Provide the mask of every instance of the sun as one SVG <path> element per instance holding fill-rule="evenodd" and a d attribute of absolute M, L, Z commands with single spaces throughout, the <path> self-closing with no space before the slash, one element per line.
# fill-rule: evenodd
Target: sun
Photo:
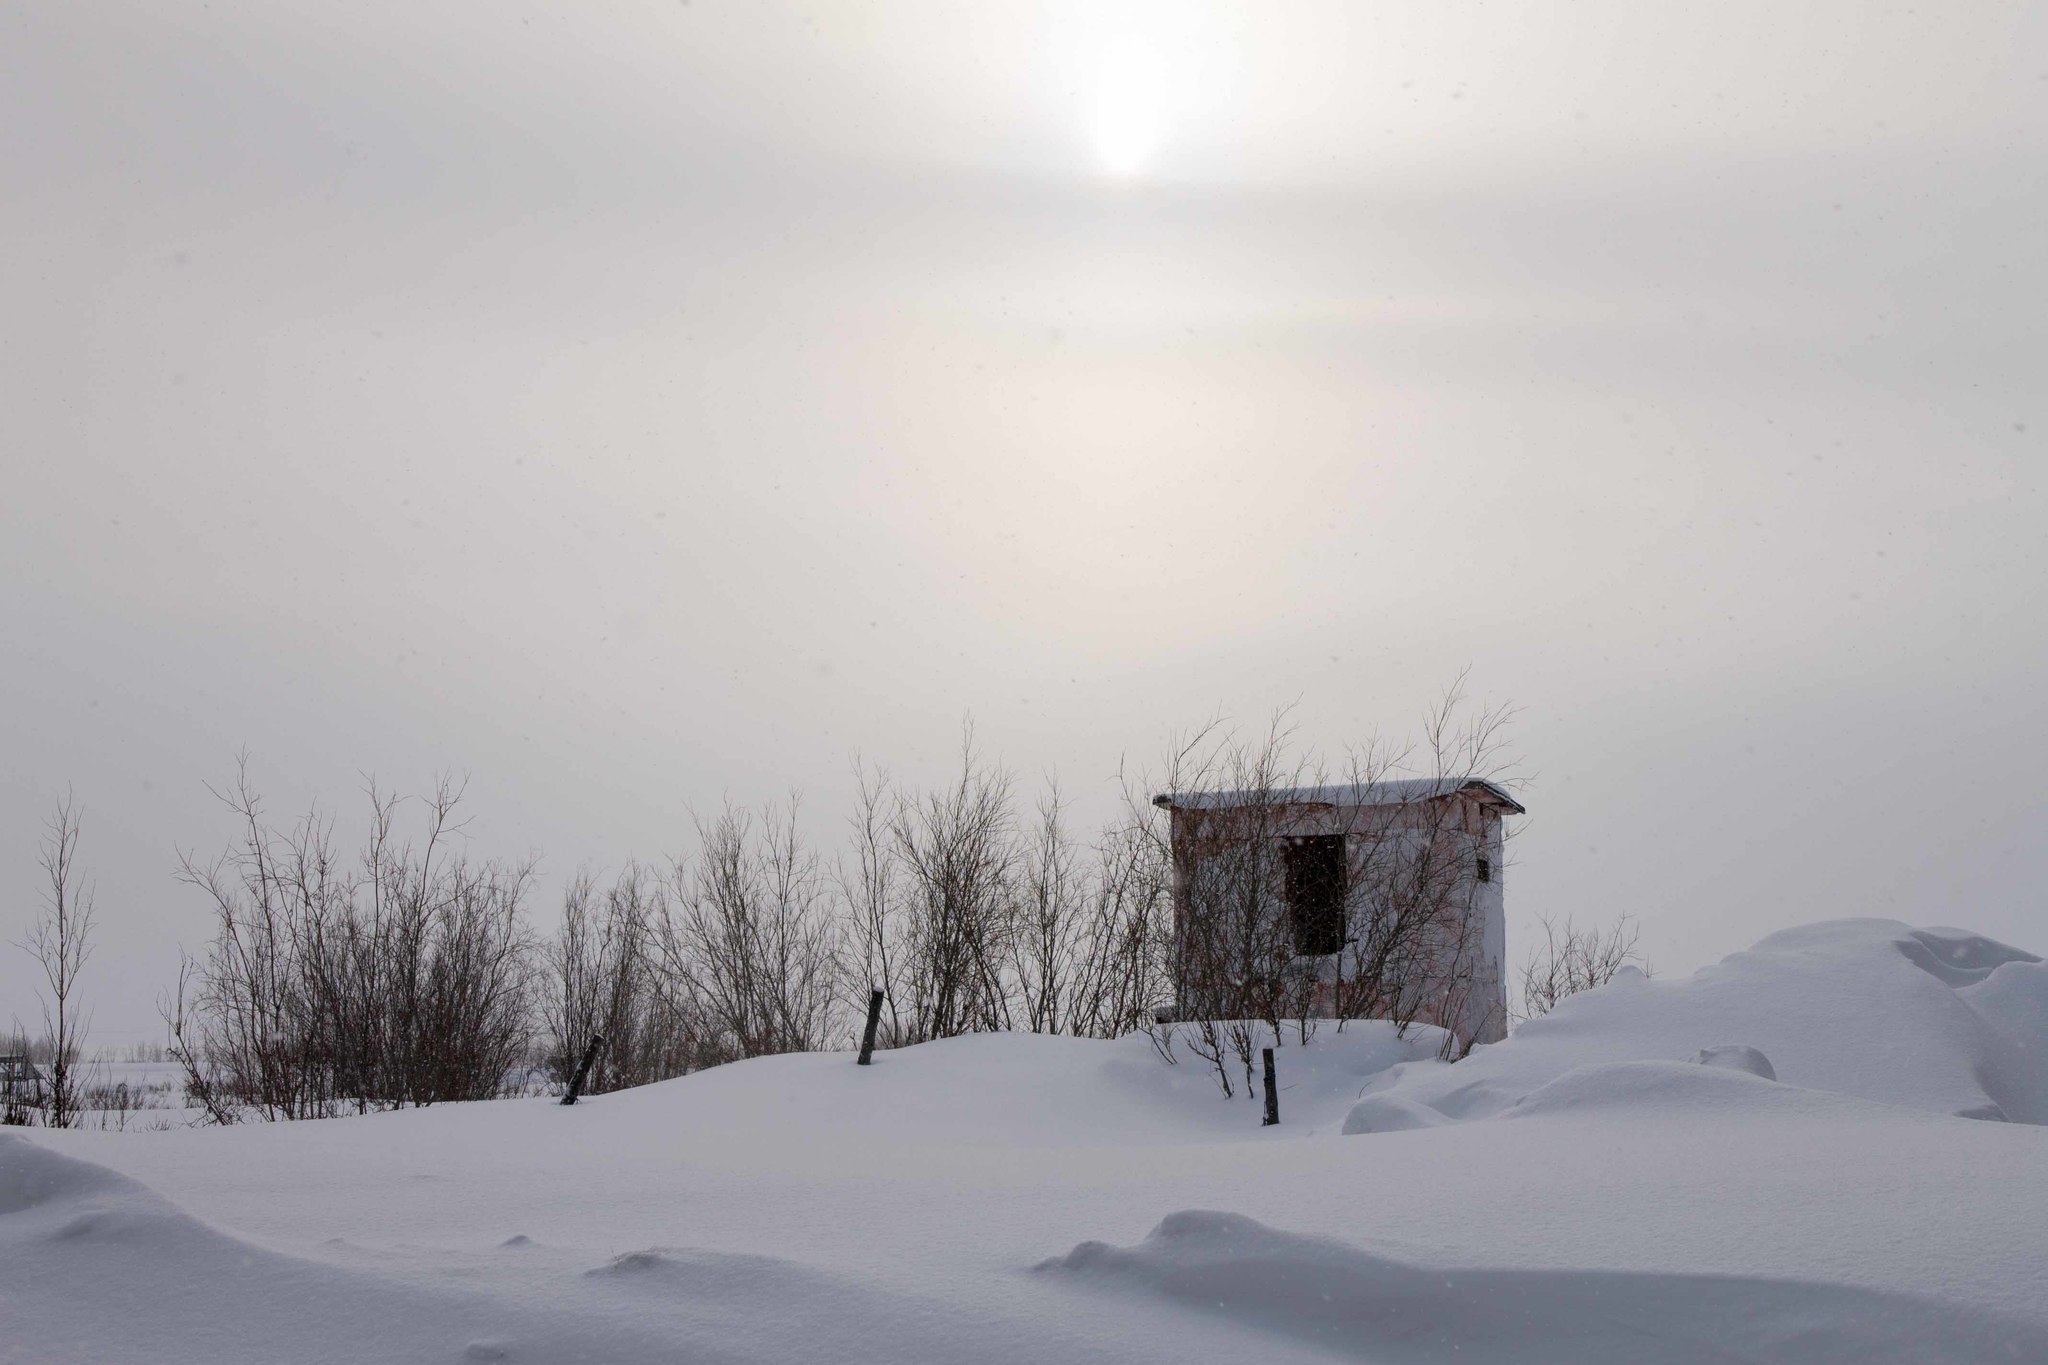
<path fill-rule="evenodd" d="M 1090 114 L 1092 135 L 1103 172 L 1115 178 L 1130 178 L 1141 172 L 1157 148 L 1164 133 L 1166 94 L 1165 70 L 1155 49 L 1135 38 L 1118 41 L 1105 48 L 1098 70 Z"/>

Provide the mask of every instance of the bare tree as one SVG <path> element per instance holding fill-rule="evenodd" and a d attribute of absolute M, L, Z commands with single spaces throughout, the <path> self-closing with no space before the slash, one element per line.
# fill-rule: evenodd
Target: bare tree
<path fill-rule="evenodd" d="M 830 913 L 827 882 L 819 859 L 799 833 L 797 798 L 753 814 L 729 807 L 716 818 L 698 820 L 699 852 L 695 862 L 677 861 L 670 879 L 671 896 L 655 932 L 656 984 L 677 1011 L 694 1017 L 716 1057 L 734 1059 L 824 1048 L 831 1039 L 837 1018 L 837 927 Z"/>
<path fill-rule="evenodd" d="M 661 990 L 655 976 L 655 936 L 669 916 L 668 892 L 661 881 L 637 865 L 628 865 L 602 893 L 589 873 L 578 873 L 565 889 L 562 927 L 546 953 L 551 977 L 545 1022 L 549 1043 L 546 1065 L 557 1083 L 565 1084 L 594 1036 L 606 1040 L 585 1083 L 585 1093 L 597 1094 L 678 1076 L 721 1059 L 687 998 Z"/>
<path fill-rule="evenodd" d="M 1623 915 L 1605 930 L 1580 928 L 1570 917 L 1561 922 L 1547 915 L 1537 917 L 1545 936 L 1526 961 L 1520 974 L 1521 1018 L 1527 1020 L 1547 1014 L 1568 996 L 1609 983 L 1626 966 L 1648 971 L 1638 950 L 1639 931 L 1631 916 Z"/>
<path fill-rule="evenodd" d="M 400 799 L 369 787 L 370 832 L 353 861 L 338 853 L 329 820 L 316 808 L 285 831 L 267 826 L 244 765 L 234 786 L 220 795 L 243 827 L 239 843 L 209 865 L 184 858 L 182 879 L 206 892 L 215 912 L 216 932 L 206 956 L 181 978 L 178 997 L 164 1006 L 190 1087 L 215 1117 L 237 1108 L 266 1119 L 293 1119 L 496 1096 L 525 1056 L 533 1005 L 534 948 L 522 915 L 532 876 L 531 863 L 474 862 L 455 851 L 462 787 L 444 780 L 423 803 L 424 814 L 410 838 L 398 832 Z"/>
<path fill-rule="evenodd" d="M 1019 862 L 1021 886 L 1010 945 L 1010 975 L 1019 996 L 1015 1021 L 1034 1034 L 1073 1031 L 1078 1002 L 1076 996 L 1089 945 L 1087 870 L 1063 823 L 1065 803 L 1055 781 L 1039 803 L 1036 823 L 1026 836 Z"/>
<path fill-rule="evenodd" d="M 899 1004 L 906 996 L 897 983 L 908 967 L 904 960 L 905 913 L 900 902 L 900 882 L 890 830 L 895 794 L 889 774 L 854 760 L 855 802 L 848 820 L 849 849 L 833 869 L 832 882 L 837 898 L 837 916 L 843 926 L 838 973 L 849 1014 L 865 1010 L 871 989 L 883 990 L 886 1022 L 881 1029 L 883 1047 L 897 1047 L 910 1040 L 910 1027 Z"/>
<path fill-rule="evenodd" d="M 82 879 L 76 860 L 82 814 L 68 792 L 57 804 L 47 823 L 37 859 L 45 877 L 44 910 L 20 946 L 39 962 L 47 992 L 41 1001 L 49 1070 L 41 1111 L 47 1126 L 61 1128 L 77 1126 L 85 1080 L 81 1066 L 81 1045 L 89 1020 L 78 997 L 78 978 L 93 949 L 94 888 Z"/>
<path fill-rule="evenodd" d="M 1172 956 L 1171 865 L 1144 831 L 1124 822 L 1104 830 L 1084 887 L 1088 916 L 1072 968 L 1064 1019 L 1065 1031 L 1083 1036 L 1113 1038 L 1150 1025 L 1171 1005 L 1170 966 Z"/>
<path fill-rule="evenodd" d="M 620 1058 L 631 1058 L 638 1045 L 639 1002 L 645 986 L 644 939 L 648 926 L 637 897 L 637 869 L 628 870 L 628 895 L 603 895 L 588 872 L 579 872 L 564 889 L 562 925 L 547 954 L 552 980 L 546 1012 L 551 1045 L 547 1064 L 556 1081 L 566 1083 L 593 1039 L 603 1037 L 608 1045 L 585 1080 L 586 1088 L 594 1094 L 632 1084 L 630 1061 L 622 1067 Z"/>
<path fill-rule="evenodd" d="M 1126 822 L 1109 827 L 1093 850 L 1069 832 L 1066 797 L 1050 778 L 1028 823 L 1020 823 L 1012 775 L 980 757 L 970 727 L 964 731 L 957 776 L 936 791 L 908 791 L 865 764 L 856 763 L 856 805 L 849 822 L 850 846 L 832 878 L 844 932 L 842 978 L 851 1004 L 863 1005 L 870 985 L 885 992 L 884 1046 L 898 1046 L 974 1031 L 1014 1028 L 1097 1037 L 1118 1036 L 1142 1025 L 1166 1002 L 1170 879 L 1162 845 Z"/>
<path fill-rule="evenodd" d="M 177 983 L 172 993 L 159 997 L 159 1011 L 166 1025 L 171 1041 L 166 1051 L 183 1073 L 186 1102 L 203 1111 L 208 1121 L 218 1125 L 233 1124 L 241 1115 L 241 1109 L 216 1080 L 216 1071 L 203 1052 L 203 1034 L 198 1028 L 188 1035 L 188 1004 L 193 992 L 193 977 L 198 967 L 189 957 L 181 956 Z"/>
<path fill-rule="evenodd" d="M 943 789 L 911 795 L 899 792 L 890 821 L 891 849 L 899 878 L 903 934 L 892 995 L 902 992 L 904 1043 L 1014 1026 L 1013 993 L 1005 974 L 1018 913 L 1019 841 L 1013 826 L 1013 778 L 1004 768 L 986 766 L 975 748 L 971 726 L 963 732 L 959 776 Z"/>
<path fill-rule="evenodd" d="M 36 1068 L 28 1035 L 16 1020 L 10 1033 L 0 1036 L 0 1126 L 31 1126 L 41 1111 L 45 1097 L 41 1073 Z"/>

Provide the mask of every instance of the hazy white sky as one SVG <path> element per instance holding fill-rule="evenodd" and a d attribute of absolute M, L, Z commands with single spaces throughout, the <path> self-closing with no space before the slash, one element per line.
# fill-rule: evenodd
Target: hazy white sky
<path fill-rule="evenodd" d="M 233 831 L 204 793 L 245 745 L 278 808 L 467 769 L 483 852 L 544 850 L 548 875 L 681 848 L 690 808 L 805 789 L 819 836 L 834 839 L 855 748 L 920 778 L 943 768 L 965 712 L 1003 760 L 1103 798 L 1119 763 L 1216 710 L 1252 721 L 1291 699 L 1312 743 L 1402 728 L 1461 666 L 1482 696 L 1518 702 L 1531 816 L 1508 887 L 1511 938 L 1533 912 L 1639 913 L 1654 964 L 1681 972 L 1801 919 L 1866 913 L 1959 924 L 2048 951 L 2039 855 L 2048 765 L 2048 405 L 2048 9 L 2039 6 L 1126 4 L 318 3 L 94 3 L 0 8 L 0 939 L 20 938 L 36 909 L 37 822 L 67 783 L 84 804 L 104 930 L 88 983 L 102 1037 L 149 1037 L 179 946 L 204 942 L 205 907 L 172 879 L 178 849 L 217 850 Z M 26 958 L 0 951 L 0 1016 L 35 1017 Z"/>

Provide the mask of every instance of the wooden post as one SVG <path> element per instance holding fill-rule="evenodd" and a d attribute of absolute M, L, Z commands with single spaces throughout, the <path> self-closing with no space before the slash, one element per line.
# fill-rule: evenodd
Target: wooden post
<path fill-rule="evenodd" d="M 601 1035 L 594 1035 L 573 1075 L 566 1093 L 561 1103 L 567 1107 L 576 1104 L 599 1049 L 605 1040 Z"/>
<path fill-rule="evenodd" d="M 1274 1049 L 1269 1047 L 1262 1049 L 1264 1092 L 1264 1114 L 1261 1126 L 1276 1126 L 1279 1121 L 1277 1090 L 1275 1072 Z"/>
<path fill-rule="evenodd" d="M 862 1043 L 857 1061 L 858 1065 L 867 1066 L 871 1063 L 885 993 L 881 987 L 873 987 Z"/>

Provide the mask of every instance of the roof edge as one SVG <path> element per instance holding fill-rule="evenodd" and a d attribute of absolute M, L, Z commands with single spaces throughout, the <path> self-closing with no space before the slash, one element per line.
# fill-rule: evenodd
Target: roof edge
<path fill-rule="evenodd" d="M 1335 784 L 1316 787 L 1274 789 L 1261 800 L 1252 800 L 1253 793 L 1238 791 L 1159 792 L 1152 797 L 1152 805 L 1163 809 L 1198 808 L 1214 809 L 1249 805 L 1333 805 L 1388 806 L 1443 799 L 1456 794 L 1472 793 L 1519 815 L 1527 814 L 1527 808 L 1496 781 L 1475 777 L 1462 779 L 1392 779 L 1381 783 Z M 1386 789 L 1375 796 L 1373 788 Z"/>

